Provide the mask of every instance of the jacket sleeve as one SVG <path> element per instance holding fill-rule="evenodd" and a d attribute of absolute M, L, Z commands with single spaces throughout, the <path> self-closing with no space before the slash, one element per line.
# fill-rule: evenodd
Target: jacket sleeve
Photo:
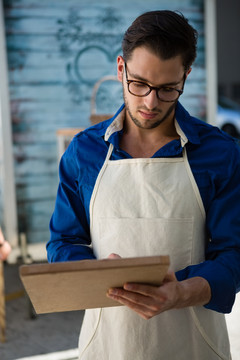
<path fill-rule="evenodd" d="M 236 144 L 236 147 L 230 147 L 228 157 L 228 163 L 224 162 L 222 164 L 224 171 L 221 171 L 223 175 L 221 179 L 216 177 L 211 180 L 215 182 L 215 193 L 206 212 L 206 224 L 210 239 L 206 246 L 206 261 L 196 265 L 190 266 L 176 273 L 178 280 L 181 280 L 196 276 L 200 276 L 206 279 L 210 284 L 212 295 L 210 302 L 205 307 L 219 312 L 226 313 L 231 312 L 235 299 L 236 292 L 240 290 L 240 153 L 239 148 Z"/>
<path fill-rule="evenodd" d="M 95 259 L 91 245 L 89 225 L 82 195 L 80 192 L 79 183 L 79 178 L 80 174 L 76 156 L 74 149 L 74 141 L 72 141 L 61 159 L 59 169 L 59 176 L 60 180 L 56 199 L 55 208 L 50 223 L 50 239 L 47 245 L 47 254 L 49 262 L 69 261 L 87 259 Z"/>

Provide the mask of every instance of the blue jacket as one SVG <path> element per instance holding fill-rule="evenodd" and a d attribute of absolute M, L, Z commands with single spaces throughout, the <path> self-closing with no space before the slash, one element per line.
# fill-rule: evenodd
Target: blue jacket
<path fill-rule="evenodd" d="M 176 273 L 178 280 L 183 280 L 190 277 L 201 276 L 209 282 L 212 293 L 211 301 L 204 307 L 220 312 L 227 313 L 231 311 L 235 298 L 236 291 L 240 288 L 240 148 L 232 138 L 218 129 L 193 117 L 178 102 L 176 110 L 176 118 L 180 127 L 188 140 L 186 146 L 189 163 L 200 192 L 206 212 L 206 227 L 210 241 L 206 246 L 206 260 L 199 264 L 189 266 Z M 104 138 L 106 129 L 124 107 L 124 104 L 112 119 L 100 123 L 76 135 L 61 159 L 59 170 L 60 181 L 56 201 L 55 209 L 50 222 L 51 238 L 47 245 L 48 257 L 49 262 L 80 260 L 95 258 L 91 247 L 90 230 L 89 206 L 90 200 L 97 176 L 104 162 L 110 141 L 114 146 L 111 159 L 116 160 L 132 157 L 118 147 L 122 130 L 114 132 L 106 142 Z M 180 140 L 173 140 L 155 153 L 153 157 L 177 157 L 182 156 L 182 148 Z"/>

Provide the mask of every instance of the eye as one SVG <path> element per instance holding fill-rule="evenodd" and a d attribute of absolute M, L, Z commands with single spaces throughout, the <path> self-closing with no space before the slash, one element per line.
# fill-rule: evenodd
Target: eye
<path fill-rule="evenodd" d="M 148 84 L 146 84 L 139 82 L 133 82 L 131 83 L 133 87 L 134 86 L 136 88 L 140 88 L 138 89 L 143 88 L 149 87 L 146 85 Z"/>
<path fill-rule="evenodd" d="M 164 87 L 160 89 L 161 92 L 166 93 L 171 93 L 175 91 L 175 89 L 170 87 Z"/>

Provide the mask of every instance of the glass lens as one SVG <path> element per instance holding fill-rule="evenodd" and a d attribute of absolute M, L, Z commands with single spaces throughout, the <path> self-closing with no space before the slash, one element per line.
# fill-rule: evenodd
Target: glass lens
<path fill-rule="evenodd" d="M 129 83 L 129 91 L 133 94 L 139 96 L 144 96 L 148 93 L 150 89 L 148 85 L 140 82 L 134 82 L 136 81 Z"/>
<path fill-rule="evenodd" d="M 161 99 L 167 101 L 172 101 L 176 100 L 179 96 L 179 92 L 176 89 L 172 88 L 164 87 L 158 90 L 158 95 L 159 99 Z"/>

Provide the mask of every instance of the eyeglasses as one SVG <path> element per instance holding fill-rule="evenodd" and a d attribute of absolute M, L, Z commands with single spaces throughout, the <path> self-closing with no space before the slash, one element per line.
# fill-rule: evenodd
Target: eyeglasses
<path fill-rule="evenodd" d="M 182 90 L 171 87 L 166 86 L 158 87 L 153 87 L 146 83 L 141 81 L 131 80 L 128 79 L 127 74 L 126 63 L 124 63 L 125 72 L 126 76 L 126 81 L 128 86 L 128 90 L 130 94 L 140 97 L 144 97 L 150 94 L 152 90 L 155 90 L 158 99 L 165 102 L 173 102 L 177 100 L 183 92 L 183 88 L 181 89 Z M 186 78 L 186 75 L 184 73 L 183 82 L 183 86 Z"/>

